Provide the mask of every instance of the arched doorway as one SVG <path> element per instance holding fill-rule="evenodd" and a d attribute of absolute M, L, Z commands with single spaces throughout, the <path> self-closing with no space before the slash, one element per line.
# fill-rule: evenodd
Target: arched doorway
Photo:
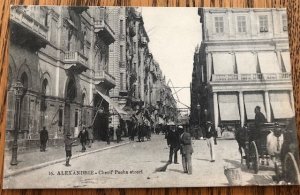
<path fill-rule="evenodd" d="M 50 94 L 49 93 L 49 84 L 47 79 L 45 79 L 42 81 L 41 98 L 41 104 L 40 108 L 41 116 L 41 128 L 45 126 L 46 125 L 45 122 L 45 113 L 47 112 L 46 95 Z"/>
<path fill-rule="evenodd" d="M 76 82 L 74 77 L 73 75 L 69 77 L 67 83 L 66 82 L 65 96 L 65 100 L 64 119 L 64 133 L 72 133 L 70 134 L 74 135 L 74 129 L 70 129 L 72 128 L 75 127 L 75 129 L 78 125 L 78 112 L 75 112 L 75 119 L 74 117 L 75 122 L 73 127 L 71 125 L 71 121 L 72 114 L 71 109 L 72 111 L 72 104 L 75 101 L 77 94 Z"/>
<path fill-rule="evenodd" d="M 20 134 L 21 139 L 24 139 L 29 132 L 29 124 L 30 110 L 29 106 L 30 102 L 29 101 L 30 99 L 27 93 L 29 80 L 28 76 L 26 72 L 23 72 L 19 78 L 19 79 L 23 86 L 23 95 L 21 99 L 20 106 L 21 104 L 20 117 L 20 126 L 21 136 Z"/>
<path fill-rule="evenodd" d="M 108 130 L 109 126 L 109 105 L 99 94 L 95 94 L 94 97 L 94 105 L 93 122 L 93 126 L 94 138 L 98 140 L 101 140 L 106 141 L 107 137 Z"/>

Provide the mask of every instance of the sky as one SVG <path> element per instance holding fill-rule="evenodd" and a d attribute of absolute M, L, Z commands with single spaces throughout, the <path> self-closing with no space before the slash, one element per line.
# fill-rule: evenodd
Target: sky
<path fill-rule="evenodd" d="M 175 87 L 189 87 L 192 79 L 193 59 L 195 48 L 201 41 L 201 31 L 200 18 L 197 13 L 197 8 L 159 8 L 143 7 L 141 10 L 144 22 L 144 25 L 150 39 L 149 46 L 155 60 L 159 63 L 163 73 L 166 77 L 166 82 L 170 79 Z M 177 93 L 180 102 L 190 107 L 190 88 L 185 88 Z M 177 102 L 178 108 L 185 108 L 187 107 Z M 175 99 L 177 99 L 176 95 L 174 94 Z M 169 87 L 173 87 L 170 83 Z M 174 89 L 172 89 L 173 93 Z"/>

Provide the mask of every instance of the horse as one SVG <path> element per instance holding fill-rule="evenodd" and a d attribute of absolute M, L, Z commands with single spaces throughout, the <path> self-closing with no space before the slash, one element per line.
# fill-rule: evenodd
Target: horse
<path fill-rule="evenodd" d="M 244 151 L 245 157 L 246 159 L 247 153 L 246 155 L 246 150 L 248 139 L 248 127 L 245 127 L 245 126 L 241 128 L 236 128 L 235 133 L 235 138 L 238 144 L 239 150 L 241 157 L 241 164 L 243 164 L 243 159 L 244 159 L 243 155 L 243 151 Z"/>

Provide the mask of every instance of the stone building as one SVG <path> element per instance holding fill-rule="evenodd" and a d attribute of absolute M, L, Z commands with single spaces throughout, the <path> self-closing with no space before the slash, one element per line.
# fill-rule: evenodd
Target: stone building
<path fill-rule="evenodd" d="M 155 123 L 156 105 L 162 98 L 160 92 L 165 85 L 159 65 L 154 59 L 148 47 L 149 38 L 143 24 L 143 18 L 138 9 L 121 7 L 82 7 L 16 6 L 11 8 L 11 27 L 9 81 L 8 87 L 7 138 L 9 144 L 12 139 L 12 133 L 15 128 L 15 103 L 14 86 L 17 81 L 21 81 L 24 90 L 21 101 L 19 141 L 26 146 L 30 144 L 36 144 L 39 139 L 39 132 L 44 126 L 48 130 L 50 142 L 54 144 L 60 141 L 66 133 L 70 132 L 73 137 L 77 136 L 83 125 L 93 128 L 94 139 L 102 140 L 106 139 L 108 127 L 116 127 L 138 111 L 142 110 L 144 115 L 148 116 L 148 121 Z"/>
<path fill-rule="evenodd" d="M 200 114 L 200 120 L 213 120 L 216 126 L 220 124 L 226 124 L 240 123 L 242 126 L 246 121 L 251 122 L 254 118 L 254 108 L 259 105 L 263 114 L 265 115 L 268 122 L 284 120 L 290 118 L 294 115 L 294 103 L 292 91 L 291 74 L 291 68 L 289 52 L 287 25 L 287 17 L 285 9 L 250 9 L 200 8 L 198 13 L 202 27 L 202 44 L 197 48 L 195 53 L 191 97 L 193 98 L 192 105 L 192 118 L 197 122 L 197 113 Z M 197 110 L 198 103 L 200 108 L 199 113 Z"/>
<path fill-rule="evenodd" d="M 39 138 L 39 131 L 44 125 L 49 132 L 50 141 L 60 140 L 65 133 L 69 132 L 76 137 L 82 125 L 93 125 L 94 133 L 96 139 L 104 138 L 104 130 L 108 127 L 109 104 L 106 100 L 109 90 L 116 85 L 114 77 L 109 74 L 110 69 L 109 48 L 115 41 L 115 33 L 109 25 L 109 15 L 106 8 L 96 7 L 92 8 L 84 7 L 69 7 L 17 6 L 11 8 L 11 29 L 10 52 L 7 129 L 7 140 L 11 140 L 11 133 L 14 128 L 14 109 L 15 99 L 13 94 L 15 81 L 21 81 L 24 87 L 24 92 L 21 103 L 20 135 L 19 139 L 32 143 Z"/>

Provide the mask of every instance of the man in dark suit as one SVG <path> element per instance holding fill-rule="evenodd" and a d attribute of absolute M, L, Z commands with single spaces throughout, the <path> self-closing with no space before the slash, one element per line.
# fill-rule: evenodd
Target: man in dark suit
<path fill-rule="evenodd" d="M 46 146 L 48 139 L 48 130 L 47 132 L 46 127 L 42 127 L 44 128 L 40 131 L 40 150 L 41 152 L 45 152 L 46 150 Z"/>
<path fill-rule="evenodd" d="M 180 137 L 180 152 L 182 156 L 182 162 L 184 173 L 192 174 L 192 165 L 191 158 L 193 151 L 191 138 L 191 134 L 186 131 L 184 131 L 182 126 L 179 126 L 178 129 L 179 129 Z"/>
<path fill-rule="evenodd" d="M 177 164 L 178 164 L 177 157 L 177 153 L 180 148 L 179 135 L 178 131 L 176 129 L 175 123 L 174 125 L 170 125 L 170 127 L 169 131 L 167 135 L 167 143 L 170 148 L 169 157 L 169 163 L 172 163 L 173 156 L 174 154 L 174 163 Z"/>
<path fill-rule="evenodd" d="M 263 113 L 261 113 L 261 109 L 260 106 L 256 106 L 254 111 L 255 113 L 255 128 L 253 132 L 251 132 L 251 138 L 250 138 L 252 142 L 253 140 L 258 141 L 260 138 L 260 133 L 262 124 L 263 124 L 267 121 Z"/>
<path fill-rule="evenodd" d="M 85 152 L 86 151 L 86 147 L 85 147 L 88 140 L 89 140 L 89 136 L 85 126 L 84 125 L 78 136 L 79 140 L 80 138 L 80 142 L 82 145 L 82 152 Z"/>

